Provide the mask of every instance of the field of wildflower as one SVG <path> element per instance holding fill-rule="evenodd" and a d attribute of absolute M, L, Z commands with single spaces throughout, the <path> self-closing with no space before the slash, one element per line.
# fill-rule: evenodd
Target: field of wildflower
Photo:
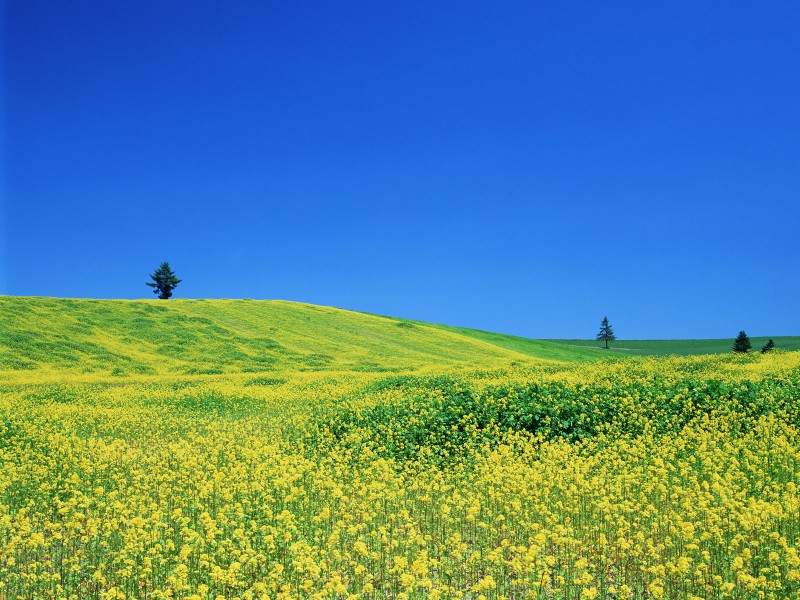
<path fill-rule="evenodd" d="M 765 355 L 632 359 L 583 365 L 551 365 L 391 374 L 344 371 L 282 372 L 113 378 L 95 375 L 7 378 L 0 386 L 0 598 L 242 598 L 681 598 L 797 598 L 800 593 L 800 352 Z"/>
<path fill-rule="evenodd" d="M 0 298 L 0 600 L 178 598 L 186 600 L 323 598 L 606 599 L 795 599 L 800 595 L 800 352 L 622 359 L 585 363 L 546 362 L 450 333 L 385 318 L 288 303 L 233 301 L 135 302 Z"/>

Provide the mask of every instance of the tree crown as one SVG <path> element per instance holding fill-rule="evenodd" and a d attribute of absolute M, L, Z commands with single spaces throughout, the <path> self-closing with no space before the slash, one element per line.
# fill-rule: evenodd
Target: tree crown
<path fill-rule="evenodd" d="M 170 268 L 169 263 L 165 261 L 156 270 L 150 277 L 154 281 L 145 284 L 154 288 L 153 293 L 158 295 L 159 299 L 168 299 L 172 296 L 172 292 L 181 281 Z"/>
<path fill-rule="evenodd" d="M 601 326 L 596 338 L 597 341 L 604 341 L 606 345 L 605 347 L 608 348 L 608 342 L 616 340 L 613 330 L 609 322 L 608 317 L 604 317 L 601 323 Z"/>
<path fill-rule="evenodd" d="M 732 348 L 734 352 L 747 353 L 751 348 L 751 342 L 743 329 L 739 334 L 735 340 Z"/>

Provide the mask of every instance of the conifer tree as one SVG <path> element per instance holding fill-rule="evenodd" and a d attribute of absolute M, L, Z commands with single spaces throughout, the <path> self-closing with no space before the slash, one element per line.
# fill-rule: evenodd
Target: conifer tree
<path fill-rule="evenodd" d="M 751 348 L 751 343 L 749 339 L 744 330 L 740 331 L 738 336 L 735 340 L 732 348 L 734 352 L 744 353 L 748 352 Z"/>
<path fill-rule="evenodd" d="M 769 339 L 767 343 L 762 347 L 761 352 L 762 353 L 767 353 L 775 348 L 775 344 L 773 340 L 774 339 Z"/>
<path fill-rule="evenodd" d="M 610 325 L 607 315 L 602 321 L 600 330 L 596 337 L 597 341 L 605 341 L 605 348 L 608 349 L 608 342 L 616 340 L 616 338 Z"/>
<path fill-rule="evenodd" d="M 176 278 L 175 274 L 171 269 L 168 262 L 164 261 L 159 267 L 150 277 L 154 281 L 145 284 L 154 288 L 153 293 L 158 295 L 159 299 L 168 299 L 172 296 L 172 292 L 181 281 Z"/>

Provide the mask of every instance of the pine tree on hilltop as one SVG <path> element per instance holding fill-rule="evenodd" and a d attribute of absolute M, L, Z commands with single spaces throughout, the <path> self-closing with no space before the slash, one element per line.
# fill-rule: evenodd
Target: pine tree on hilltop
<path fill-rule="evenodd" d="M 744 330 L 742 330 L 736 339 L 732 348 L 734 352 L 744 353 L 749 352 L 752 346 L 749 338 L 746 334 Z"/>
<path fill-rule="evenodd" d="M 774 339 L 769 339 L 767 343 L 762 347 L 761 352 L 762 353 L 767 353 L 775 348 L 775 344 L 773 340 Z"/>
<path fill-rule="evenodd" d="M 159 299 L 168 299 L 172 296 L 172 292 L 182 280 L 176 278 L 175 274 L 171 269 L 168 262 L 164 261 L 159 267 L 150 277 L 154 282 L 147 282 L 146 285 L 154 288 L 153 293 L 158 295 Z"/>
<path fill-rule="evenodd" d="M 599 332 L 596 337 L 596 341 L 605 341 L 605 348 L 609 349 L 608 342 L 616 340 L 616 338 L 610 325 L 608 318 L 604 317 L 601 323 L 601 327 Z"/>

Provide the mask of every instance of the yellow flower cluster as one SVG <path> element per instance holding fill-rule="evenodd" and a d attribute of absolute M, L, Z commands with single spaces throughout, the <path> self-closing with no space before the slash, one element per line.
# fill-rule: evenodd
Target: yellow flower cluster
<path fill-rule="evenodd" d="M 538 384 L 556 403 L 555 392 L 597 395 L 596 412 L 582 415 L 586 423 L 611 420 L 579 440 L 560 435 L 552 422 L 547 437 L 513 430 L 442 464 L 424 458 L 403 463 L 385 450 L 405 432 L 396 431 L 374 443 L 360 443 L 368 431 L 360 426 L 329 439 L 316 414 L 336 415 L 341 407 L 357 412 L 405 406 L 421 379 L 387 381 L 381 373 L 335 372 L 170 376 L 143 376 L 124 381 L 78 374 L 73 381 L 7 382 L 0 386 L 0 598 L 181 598 L 187 600 L 325 598 L 562 598 L 779 599 L 800 597 L 800 432 L 786 400 L 800 388 L 800 353 L 749 357 L 706 357 L 635 360 L 577 366 L 520 367 L 449 375 L 448 393 L 429 387 L 418 392 L 440 408 L 460 393 L 453 381 L 496 402 L 498 414 L 520 403 L 521 391 Z M 408 423 L 424 432 L 433 414 L 411 413 Z M 721 390 L 710 411 L 697 410 L 708 390 Z M 609 418 L 600 400 L 612 393 L 617 411 Z M 479 421 L 464 417 L 460 423 L 482 432 Z M 692 418 L 675 419 L 680 409 Z"/>

